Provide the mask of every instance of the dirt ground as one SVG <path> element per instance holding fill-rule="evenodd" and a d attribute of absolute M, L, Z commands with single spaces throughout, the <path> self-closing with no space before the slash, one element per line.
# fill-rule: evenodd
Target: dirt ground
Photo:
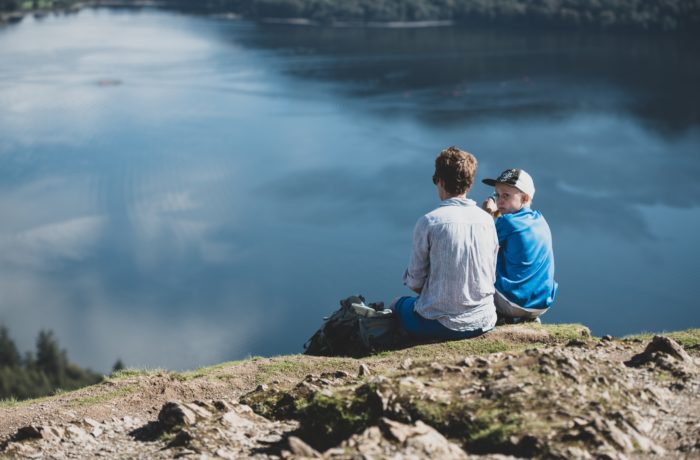
<path fill-rule="evenodd" d="M 168 458 L 177 455 L 207 455 L 224 458 L 278 458 L 282 451 L 292 456 L 321 455 L 327 440 L 315 445 L 313 434 L 303 440 L 294 434 L 329 428 L 314 425 L 327 416 L 333 432 L 347 430 L 333 420 L 344 417 L 329 411 L 328 399 L 343 401 L 341 407 L 353 407 L 353 398 L 368 385 L 389 400 L 402 401 L 406 411 L 432 423 L 422 424 L 385 406 L 379 420 L 362 413 L 348 415 L 348 420 L 376 420 L 366 426 L 354 426 L 339 448 L 334 445 L 322 455 L 327 458 L 344 458 L 342 452 L 369 453 L 376 455 L 412 454 L 420 458 L 429 457 L 422 447 L 441 446 L 448 458 L 467 458 L 475 453 L 461 449 L 466 445 L 480 446 L 480 439 L 455 439 L 447 424 L 442 429 L 434 407 L 462 407 L 473 394 L 516 405 L 525 413 L 538 414 L 549 421 L 530 425 L 527 416 L 520 421 L 529 432 L 540 433 L 536 443 L 520 434 L 490 439 L 492 453 L 555 452 L 563 456 L 626 458 L 700 458 L 700 399 L 698 331 L 691 332 L 684 351 L 677 343 L 670 350 L 648 351 L 651 337 L 623 340 L 591 338 L 587 328 L 577 325 L 532 325 L 503 326 L 478 339 L 422 345 L 378 354 L 361 359 L 296 355 L 248 359 L 183 373 L 125 371 L 95 386 L 34 401 L 4 403 L 0 408 L 0 440 L 4 454 L 28 459 L 40 454 L 61 458 L 80 458 L 81 454 L 105 457 Z M 277 417 L 271 407 L 284 397 L 292 400 L 298 413 Z M 526 395 L 537 396 L 543 387 L 555 398 L 548 405 L 528 406 Z M 166 403 L 175 401 L 174 417 L 188 429 L 170 428 L 167 423 Z M 259 395 L 260 404 L 251 404 L 258 416 L 238 401 L 245 394 Z M 406 382 L 421 388 L 417 394 L 406 394 Z M 501 406 L 488 406 L 488 413 L 502 413 Z M 313 405 L 326 400 L 322 408 Z M 278 450 L 266 450 L 271 443 Z"/>

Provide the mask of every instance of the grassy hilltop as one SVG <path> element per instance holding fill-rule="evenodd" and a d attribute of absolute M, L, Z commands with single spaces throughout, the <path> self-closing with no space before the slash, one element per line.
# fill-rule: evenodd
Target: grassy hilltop
<path fill-rule="evenodd" d="M 293 355 L 268 358 L 256 357 L 182 373 L 153 370 L 125 370 L 97 385 L 52 397 L 21 402 L 5 401 L 0 406 L 0 456 L 60 456 L 70 452 L 83 456 L 168 458 L 207 455 L 225 458 L 313 457 L 348 458 L 362 454 L 381 458 L 400 454 L 420 457 L 461 458 L 498 453 L 541 458 L 623 458 L 627 456 L 679 458 L 700 453 L 700 428 L 696 422 L 700 407 L 700 328 L 661 336 L 643 335 L 620 339 L 591 337 L 587 328 L 579 325 L 531 325 L 503 326 L 478 339 L 423 345 L 374 355 L 363 359 Z"/>

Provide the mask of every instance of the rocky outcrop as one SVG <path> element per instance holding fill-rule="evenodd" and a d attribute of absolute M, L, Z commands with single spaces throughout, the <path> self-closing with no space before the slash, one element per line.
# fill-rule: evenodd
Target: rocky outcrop
<path fill-rule="evenodd" d="M 686 350 L 668 337 L 655 337 L 648 342 L 583 337 L 563 344 L 438 362 L 424 359 L 406 359 L 393 369 L 376 369 L 359 361 L 357 373 L 339 371 L 309 375 L 291 387 L 277 382 L 267 382 L 238 398 L 203 401 L 169 401 L 162 406 L 156 418 L 149 421 L 128 417 L 103 421 L 84 419 L 62 424 L 28 425 L 20 429 L 2 445 L 2 455 L 23 458 L 49 457 L 56 458 L 207 458 L 428 458 L 455 459 L 508 456 L 535 458 L 681 458 L 700 455 L 700 390 L 697 349 Z"/>

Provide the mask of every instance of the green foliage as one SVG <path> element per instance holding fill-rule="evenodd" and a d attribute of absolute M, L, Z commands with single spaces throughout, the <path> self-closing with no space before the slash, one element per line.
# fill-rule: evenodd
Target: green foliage
<path fill-rule="evenodd" d="M 0 367 L 14 367 L 20 365 L 21 361 L 20 355 L 14 343 L 9 336 L 9 332 L 5 326 L 0 326 Z"/>
<path fill-rule="evenodd" d="M 696 34 L 700 27 L 700 0 L 666 0 L 662 2 L 631 0 L 403 0 L 170 0 L 170 4 L 183 8 L 232 11 L 254 18 L 306 18 L 324 24 L 343 22 L 453 20 L 461 23 L 496 24 L 516 25 L 528 27 L 581 27 L 605 29 L 632 29 L 648 31 L 681 31 Z"/>
<path fill-rule="evenodd" d="M 0 11 L 13 11 L 17 10 L 19 6 L 19 2 L 16 0 L 0 0 Z"/>
<path fill-rule="evenodd" d="M 60 390 L 66 391 L 97 383 L 102 379 L 100 375 L 69 362 L 65 350 L 61 350 L 56 339 L 51 331 L 40 331 L 36 341 L 36 359 L 32 353 L 28 353 L 22 361 L 19 356 L 16 346 L 10 337 L 6 327 L 0 325 L 0 399 L 20 400 L 53 394 Z"/>
<path fill-rule="evenodd" d="M 121 371 L 125 369 L 125 366 L 121 359 L 117 359 L 117 360 L 113 366 L 112 371 L 112 373 L 115 373 Z"/>

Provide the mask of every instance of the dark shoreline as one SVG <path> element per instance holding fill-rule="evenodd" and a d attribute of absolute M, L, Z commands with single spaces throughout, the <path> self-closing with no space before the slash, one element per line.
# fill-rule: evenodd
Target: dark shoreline
<path fill-rule="evenodd" d="M 91 1 L 67 2 L 65 4 L 55 5 L 51 7 L 26 10 L 0 11 L 0 26 L 10 24 L 19 23 L 27 16 L 33 16 L 37 18 L 42 18 L 52 14 L 74 14 L 85 8 L 105 7 L 114 8 L 132 8 L 155 7 L 165 7 L 166 3 L 161 1 L 145 0 L 93 0 Z"/>
<path fill-rule="evenodd" d="M 442 27 L 486 27 L 496 29 L 535 30 L 561 30 L 632 34 L 650 34 L 664 36 L 700 36 L 700 0 L 676 0 L 674 13 L 665 12 L 633 10 L 630 5 L 622 4 L 614 8 L 596 10 L 586 4 L 575 4 L 568 8 L 554 8 L 546 11 L 535 8 L 529 0 L 515 0 L 518 8 L 514 9 L 513 2 L 501 5 L 497 0 L 490 10 L 467 2 L 461 7 L 436 7 L 431 0 L 423 0 L 424 4 L 434 8 L 427 13 L 420 14 L 396 10 L 380 14 L 366 6 L 350 13 L 341 9 L 341 1 L 327 3 L 323 11 L 312 9 L 309 1 L 299 0 L 295 12 L 284 8 L 285 0 L 273 0 L 261 3 L 255 0 L 221 0 L 216 2 L 187 0 L 98 0 L 76 1 L 66 0 L 54 3 L 52 7 L 30 10 L 0 11 L 0 25 L 20 22 L 27 14 L 41 17 L 53 13 L 73 13 L 85 8 L 97 7 L 120 8 L 159 8 L 186 13 L 212 16 L 224 19 L 249 19 L 263 24 L 302 27 L 357 28 L 381 28 L 388 29 Z"/>

